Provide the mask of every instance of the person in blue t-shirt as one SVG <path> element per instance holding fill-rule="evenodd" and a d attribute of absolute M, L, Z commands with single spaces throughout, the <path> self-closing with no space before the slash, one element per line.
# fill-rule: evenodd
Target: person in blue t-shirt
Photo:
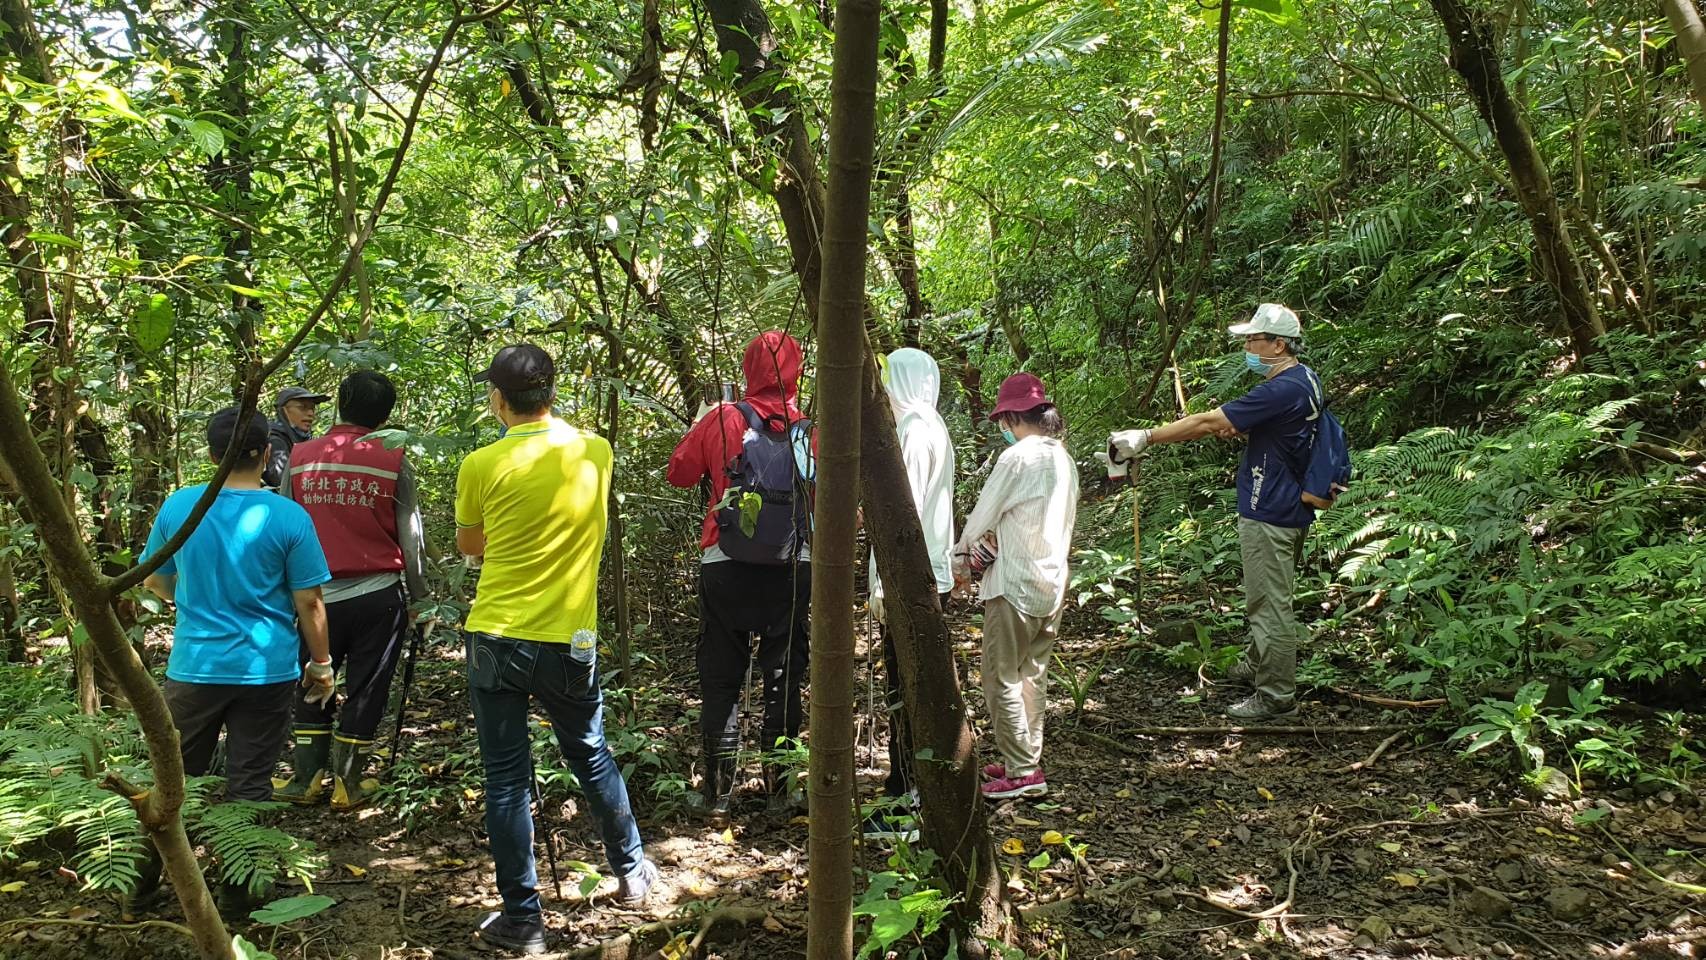
<path fill-rule="evenodd" d="M 177 552 L 144 581 L 147 588 L 176 606 L 176 623 L 163 691 L 179 734 L 186 775 L 206 774 L 222 729 L 226 739 L 227 799 L 271 800 L 271 771 L 289 730 L 294 690 L 299 678 L 313 701 L 332 696 L 332 674 L 321 585 L 331 577 L 310 516 L 302 506 L 261 487 L 268 443 L 268 422 L 258 413 L 240 425 L 238 408 L 229 407 L 213 415 L 206 430 L 210 457 L 217 462 L 232 443 L 241 445 L 241 456 L 204 518 Z M 207 487 L 202 484 L 176 490 L 161 506 L 147 541 L 144 558 L 157 554 L 180 529 Z M 299 633 L 311 655 L 306 671 L 298 661 Z"/>
<path fill-rule="evenodd" d="M 1245 363 L 1264 380 L 1242 397 L 1209 412 L 1188 416 L 1154 430 L 1130 430 L 1111 433 L 1108 455 L 1113 463 L 1125 462 L 1151 445 L 1188 441 L 1208 436 L 1248 438 L 1237 476 L 1238 521 L 1250 642 L 1241 660 L 1227 671 L 1227 680 L 1255 688 L 1249 697 L 1227 708 L 1227 717 L 1244 722 L 1294 715 L 1297 647 L 1305 633 L 1293 610 L 1294 579 L 1309 524 L 1328 502 L 1302 491 L 1302 478 L 1308 467 L 1309 449 L 1325 399 L 1317 376 L 1297 359 L 1302 334 L 1297 314 L 1281 304 L 1261 304 L 1250 321 L 1228 328 L 1232 336 L 1243 338 Z"/>

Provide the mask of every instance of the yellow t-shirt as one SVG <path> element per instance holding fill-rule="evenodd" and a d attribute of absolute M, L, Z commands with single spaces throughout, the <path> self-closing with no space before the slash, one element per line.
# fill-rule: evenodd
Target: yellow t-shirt
<path fill-rule="evenodd" d="M 570 642 L 580 630 L 587 643 L 596 637 L 598 572 L 607 523 L 607 500 L 612 468 L 612 450 L 607 440 L 550 417 L 511 428 L 504 437 L 472 453 L 462 462 L 457 480 L 456 519 L 459 526 L 484 525 L 486 549 L 475 600 L 465 625 L 466 630 L 531 641 Z"/>

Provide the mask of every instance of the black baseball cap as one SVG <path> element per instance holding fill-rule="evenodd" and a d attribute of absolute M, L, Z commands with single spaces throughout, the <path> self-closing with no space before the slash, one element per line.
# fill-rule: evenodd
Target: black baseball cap
<path fill-rule="evenodd" d="M 488 382 L 502 390 L 517 392 L 547 388 L 554 384 L 554 364 L 549 354 L 534 344 L 524 343 L 505 347 L 499 350 L 488 367 L 472 377 L 475 383 Z"/>
<path fill-rule="evenodd" d="M 240 409 L 234 405 L 217 411 L 209 420 L 207 430 L 207 439 L 210 452 L 221 457 L 234 442 L 240 444 L 241 453 L 246 456 L 259 453 L 269 446 L 269 426 L 266 417 L 258 411 L 252 413 L 245 429 L 239 424 Z"/>
<path fill-rule="evenodd" d="M 327 402 L 331 399 L 330 394 L 316 393 L 299 386 L 288 386 L 278 392 L 274 405 L 281 407 L 286 403 L 295 400 L 306 400 L 316 404 Z"/>

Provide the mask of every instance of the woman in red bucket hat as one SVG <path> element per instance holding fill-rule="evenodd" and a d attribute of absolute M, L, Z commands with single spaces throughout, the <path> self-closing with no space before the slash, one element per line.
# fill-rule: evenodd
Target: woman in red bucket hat
<path fill-rule="evenodd" d="M 1066 425 L 1038 376 L 1018 372 L 1002 382 L 991 416 L 1009 445 L 997 461 L 952 552 L 957 584 L 963 585 L 981 573 L 980 595 L 984 605 L 982 684 L 994 737 L 1003 761 L 984 767 L 983 795 L 990 800 L 1047 794 L 1042 753 L 1048 663 L 1062 614 L 1068 578 L 1068 559 L 1076 514 L 1078 479 L 1075 463 L 1059 439 Z"/>

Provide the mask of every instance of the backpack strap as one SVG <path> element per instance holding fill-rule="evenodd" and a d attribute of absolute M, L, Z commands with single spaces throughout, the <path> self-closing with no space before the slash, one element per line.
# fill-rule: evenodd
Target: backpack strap
<path fill-rule="evenodd" d="M 741 413 L 748 426 L 760 435 L 764 434 L 768 428 L 766 422 L 747 401 L 739 401 L 734 404 L 735 408 Z"/>

